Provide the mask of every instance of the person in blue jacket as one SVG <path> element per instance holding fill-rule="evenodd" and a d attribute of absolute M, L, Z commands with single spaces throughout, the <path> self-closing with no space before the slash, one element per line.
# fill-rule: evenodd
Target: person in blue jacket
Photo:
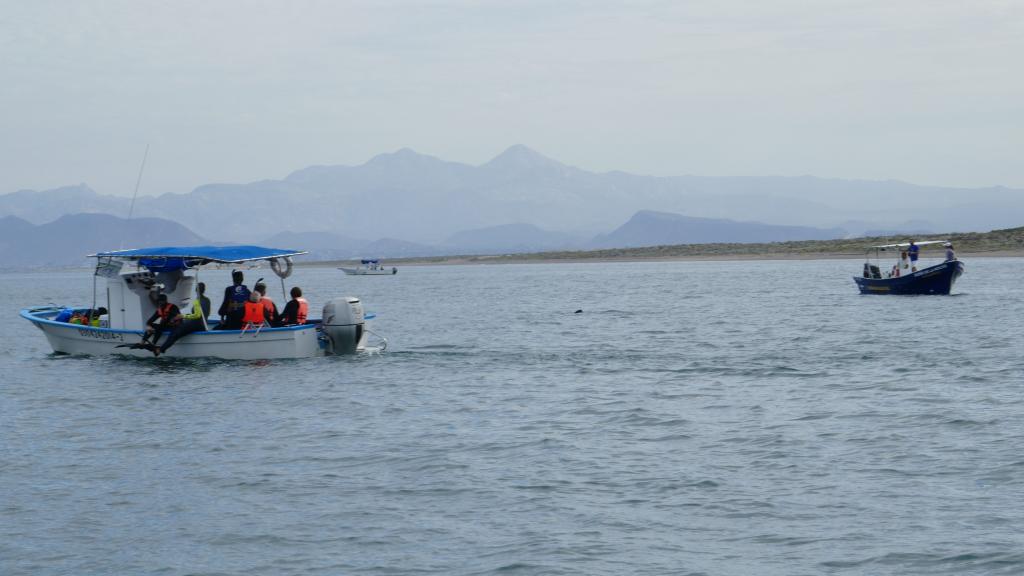
<path fill-rule="evenodd" d="M 917 263 L 919 255 L 919 248 L 912 239 L 909 243 L 908 251 L 911 263 L 911 271 L 916 273 L 917 269 Z"/>
<path fill-rule="evenodd" d="M 217 329 L 241 329 L 244 312 L 244 307 L 250 296 L 251 292 L 243 283 L 244 277 L 242 272 L 235 269 L 232 273 L 233 285 L 225 288 L 223 301 L 218 310 L 220 321 Z"/>

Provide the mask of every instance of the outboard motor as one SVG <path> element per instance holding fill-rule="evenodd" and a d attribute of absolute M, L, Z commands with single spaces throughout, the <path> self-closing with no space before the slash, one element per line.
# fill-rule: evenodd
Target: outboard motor
<path fill-rule="evenodd" d="M 340 297 L 329 301 L 324 305 L 322 315 L 322 330 L 329 340 L 328 354 L 353 354 L 362 342 L 364 334 L 364 312 L 363 307 L 359 299 L 354 297 Z"/>

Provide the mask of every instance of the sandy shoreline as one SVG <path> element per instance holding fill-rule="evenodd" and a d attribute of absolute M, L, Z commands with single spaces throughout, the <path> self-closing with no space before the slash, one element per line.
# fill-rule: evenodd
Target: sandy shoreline
<path fill-rule="evenodd" d="M 438 266 L 461 265 L 548 264 L 604 263 L 618 262 L 737 261 L 838 260 L 838 259 L 859 260 L 864 259 L 864 253 L 781 253 L 777 254 L 719 254 L 664 256 L 643 257 L 639 256 L 558 258 L 499 256 L 468 256 L 445 258 L 413 259 L 387 259 L 387 266 Z M 1024 250 L 1002 250 L 987 252 L 969 252 L 958 255 L 959 259 L 1024 257 Z M 304 267 L 333 267 L 345 265 L 351 265 L 354 261 L 320 261 L 300 263 Z"/>
<path fill-rule="evenodd" d="M 605 257 L 555 258 L 502 256 L 466 256 L 429 258 L 387 259 L 385 267 L 477 265 L 609 263 L 618 262 L 670 262 L 759 261 L 818 260 L 862 260 L 865 253 L 820 253 L 707 254 L 643 257 L 639 256 Z M 1024 258 L 1024 249 L 1021 250 L 1002 250 L 982 252 L 965 252 L 957 256 L 966 261 L 977 258 Z M 4 271 L 16 273 L 29 272 L 51 272 L 92 270 L 92 266 L 48 266 L 11 268 Z M 358 261 L 348 260 L 335 260 L 333 261 L 297 261 L 294 266 L 302 268 L 333 268 L 344 266 L 358 265 Z"/>

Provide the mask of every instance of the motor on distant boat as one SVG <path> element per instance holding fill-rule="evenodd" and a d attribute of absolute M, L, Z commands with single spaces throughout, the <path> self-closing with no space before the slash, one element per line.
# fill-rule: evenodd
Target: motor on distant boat
<path fill-rule="evenodd" d="M 332 299 L 325 304 L 322 311 L 322 330 L 328 340 L 327 354 L 349 354 L 355 352 L 362 341 L 365 333 L 365 322 L 363 306 L 358 298 L 349 296 Z"/>

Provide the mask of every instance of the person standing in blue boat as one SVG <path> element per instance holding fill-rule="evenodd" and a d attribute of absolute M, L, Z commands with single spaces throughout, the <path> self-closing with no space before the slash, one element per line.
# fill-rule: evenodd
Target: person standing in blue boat
<path fill-rule="evenodd" d="M 245 303 L 250 299 L 250 290 L 243 284 L 244 276 L 240 270 L 233 270 L 232 275 L 233 285 L 225 288 L 223 301 L 218 310 L 220 321 L 217 329 L 241 329 Z"/>
<path fill-rule="evenodd" d="M 911 272 L 917 272 L 917 263 L 919 255 L 919 248 L 912 239 L 909 243 L 908 251 L 911 263 Z"/>
<path fill-rule="evenodd" d="M 947 262 L 956 260 L 956 258 L 953 246 L 951 243 L 948 242 L 944 244 L 946 250 L 945 254 Z"/>

